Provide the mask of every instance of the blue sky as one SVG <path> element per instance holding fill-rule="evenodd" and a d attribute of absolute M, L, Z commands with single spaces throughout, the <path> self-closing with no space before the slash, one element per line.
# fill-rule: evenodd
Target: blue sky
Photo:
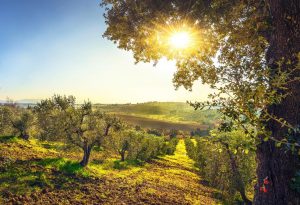
<path fill-rule="evenodd" d="M 209 89 L 203 85 L 197 84 L 192 93 L 182 88 L 175 92 L 172 82 L 172 75 L 176 69 L 174 63 L 163 60 L 155 67 L 150 64 L 139 63 L 135 65 L 131 53 L 119 49 L 111 42 L 101 37 L 106 28 L 103 16 L 103 9 L 99 7 L 100 0 L 0 0 L 0 100 L 9 97 L 15 100 L 26 99 L 40 99 L 49 97 L 55 94 L 75 95 L 80 102 L 86 99 L 99 103 L 118 103 L 156 101 L 173 101 L 202 100 L 206 99 Z"/>

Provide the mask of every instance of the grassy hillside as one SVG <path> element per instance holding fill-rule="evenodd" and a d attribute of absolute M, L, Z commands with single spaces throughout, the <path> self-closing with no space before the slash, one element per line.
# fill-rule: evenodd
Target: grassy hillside
<path fill-rule="evenodd" d="M 179 143 L 175 155 L 162 157 L 142 165 L 129 164 L 121 169 L 114 169 L 116 159 L 112 158 L 106 158 L 103 161 L 103 153 L 95 151 L 91 162 L 88 167 L 83 168 L 78 165 L 78 161 L 81 157 L 76 149 L 67 149 L 64 153 L 64 159 L 60 155 L 63 145 L 56 143 L 40 142 L 36 140 L 25 141 L 12 137 L 0 137 L 0 204 L 113 204 L 172 204 L 176 205 L 189 204 L 215 204 L 219 203 L 220 194 L 217 190 L 198 183 L 202 180 L 197 174 L 192 160 L 187 157 L 184 144 L 182 140 Z"/>
<path fill-rule="evenodd" d="M 211 125 L 215 123 L 219 115 L 216 110 L 195 110 L 190 106 L 186 103 L 178 102 L 147 102 L 149 103 L 131 104 L 119 104 L 103 105 L 99 104 L 95 107 L 104 111 L 125 115 L 130 115 L 158 120 L 173 122 L 178 122 L 195 123 L 203 125 Z"/>
<path fill-rule="evenodd" d="M 129 124 L 136 125 L 138 125 L 144 128 L 148 128 L 162 130 L 178 130 L 185 131 L 189 132 L 198 129 L 203 130 L 207 130 L 209 129 L 209 125 L 202 124 L 194 122 L 175 122 L 159 119 L 155 119 L 146 117 L 134 116 L 136 115 L 117 114 L 118 116 Z"/>

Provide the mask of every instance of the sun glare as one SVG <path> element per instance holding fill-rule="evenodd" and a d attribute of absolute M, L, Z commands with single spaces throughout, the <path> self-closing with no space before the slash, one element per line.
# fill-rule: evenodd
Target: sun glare
<path fill-rule="evenodd" d="M 178 49 L 185 49 L 189 47 L 191 42 L 191 37 L 189 33 L 185 31 L 179 31 L 181 32 L 176 32 L 172 34 L 171 35 L 169 41 L 170 45 L 175 48 Z"/>

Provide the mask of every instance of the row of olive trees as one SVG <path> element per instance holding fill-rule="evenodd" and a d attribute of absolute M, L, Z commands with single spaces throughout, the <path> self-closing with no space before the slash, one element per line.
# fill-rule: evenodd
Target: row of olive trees
<path fill-rule="evenodd" d="M 155 137 L 154 135 L 150 135 L 142 131 L 136 131 L 132 129 L 118 118 L 104 113 L 96 109 L 92 109 L 92 105 L 90 102 L 86 102 L 80 106 L 76 105 L 74 96 L 55 96 L 50 99 L 43 100 L 35 106 L 35 111 L 42 138 L 49 140 L 60 141 L 62 140 L 68 143 L 76 146 L 83 150 L 83 158 L 80 164 L 85 167 L 88 164 L 91 152 L 95 146 L 103 146 L 103 142 L 109 142 L 107 147 L 116 151 L 121 157 L 121 161 L 125 161 L 125 157 L 138 160 L 146 161 L 159 155 L 170 154 L 174 153 L 176 145 L 173 141 L 169 142 L 166 142 L 163 137 Z"/>
<path fill-rule="evenodd" d="M 80 148 L 84 154 L 80 164 L 87 167 L 90 157 L 92 151 L 95 146 L 101 147 L 106 142 L 105 148 L 116 151 L 121 157 L 122 162 L 125 158 L 146 161 L 159 155 L 170 154 L 174 153 L 177 143 L 176 139 L 168 140 L 164 137 L 160 137 L 149 134 L 141 129 L 139 130 L 134 130 L 116 117 L 92 108 L 91 102 L 86 102 L 81 105 L 77 105 L 74 96 L 62 96 L 56 95 L 51 98 L 43 100 L 37 104 L 34 108 L 20 108 L 14 104 L 10 104 L 0 107 L 0 135 L 14 135 L 18 134 L 22 139 L 28 140 L 31 132 L 41 140 L 60 142 Z"/>
<path fill-rule="evenodd" d="M 177 138 L 173 138 L 170 140 L 166 140 L 166 138 L 146 133 L 142 131 L 138 131 L 131 129 L 127 129 L 123 130 L 120 130 L 112 134 L 108 141 L 109 145 L 107 146 L 120 155 L 120 160 L 123 161 L 126 159 L 135 160 L 147 161 L 158 156 L 168 154 L 174 154 L 178 140 Z"/>
<path fill-rule="evenodd" d="M 236 131 L 226 132 L 212 131 L 210 137 L 203 137 L 192 140 L 188 138 L 185 141 L 188 156 L 194 160 L 195 160 L 195 164 L 199 169 L 202 176 L 208 180 L 209 184 L 223 191 L 224 197 L 229 203 L 233 203 L 237 196 L 241 197 L 245 204 L 251 204 L 251 202 L 247 195 L 247 191 L 253 188 L 253 181 L 255 178 L 255 169 L 256 165 L 255 160 L 255 150 L 253 149 L 254 145 L 252 141 L 247 138 L 241 130 L 234 130 Z"/>

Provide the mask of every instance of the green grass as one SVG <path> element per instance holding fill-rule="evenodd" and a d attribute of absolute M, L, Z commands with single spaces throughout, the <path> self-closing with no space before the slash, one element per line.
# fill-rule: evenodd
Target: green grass
<path fill-rule="evenodd" d="M 0 188 L 0 192 L 5 190 L 12 193 L 18 194 L 22 194 L 45 188 L 52 188 L 56 186 L 61 186 L 57 183 L 65 182 L 69 182 L 73 181 L 72 176 L 88 177 L 89 175 L 88 171 L 81 167 L 79 163 L 68 160 L 61 158 L 47 158 L 40 160 L 9 161 L 5 163 L 1 163 L 0 181 L 2 182 Z M 58 171 L 59 174 L 54 174 Z"/>
<path fill-rule="evenodd" d="M 2 183 L 0 187 L 0 191 L 6 190 L 13 193 L 20 194 L 26 193 L 44 187 L 51 187 L 51 183 L 47 180 L 46 175 L 44 171 L 36 170 L 27 165 L 27 162 L 21 162 L 15 163 L 11 162 L 1 166 L 0 179 Z"/>
<path fill-rule="evenodd" d="M 57 151 L 62 151 L 64 150 L 66 146 L 62 143 L 60 143 L 56 142 L 56 143 L 43 142 L 41 143 L 42 147 L 46 148 L 44 149 L 49 149 Z"/>
<path fill-rule="evenodd" d="M 123 161 L 119 160 L 115 160 L 114 163 L 114 164 L 113 168 L 116 169 L 121 170 L 128 169 L 135 166 L 141 166 L 145 164 L 145 163 L 139 160 L 127 160 Z"/>
<path fill-rule="evenodd" d="M 1 136 L 0 139 L 0 143 L 8 143 L 17 142 L 18 141 L 18 137 L 14 136 Z"/>
<path fill-rule="evenodd" d="M 98 154 L 95 149 L 92 154 L 94 158 L 90 162 L 88 166 L 84 168 L 79 165 L 80 158 L 82 153 L 71 151 L 58 152 L 59 148 L 59 144 L 40 142 L 37 140 L 24 141 L 20 139 L 16 139 L 12 138 L 5 138 L 4 142 L 0 144 L 0 190 L 0 204 L 12 204 L 16 201 L 21 204 L 34 204 L 38 203 L 53 204 L 117 204 L 121 201 L 127 204 L 184 204 L 188 202 L 190 204 L 215 204 L 219 201 L 215 196 L 218 192 L 212 188 L 203 186 L 199 183 L 200 179 L 193 165 L 193 161 L 186 156 L 185 148 L 182 139 L 178 144 L 176 151 L 173 155 L 161 157 L 153 160 L 149 163 L 141 163 L 140 161 L 130 160 L 122 162 L 113 157 L 102 160 L 94 157 Z M 75 154 L 79 157 L 76 159 L 72 158 Z M 65 157 L 61 157 L 62 153 Z"/>
<path fill-rule="evenodd" d="M 89 174 L 79 163 L 74 161 L 68 160 L 64 158 L 45 158 L 35 163 L 35 164 L 40 165 L 46 168 L 54 168 L 64 173 L 69 174 L 75 174 L 87 177 Z"/>

